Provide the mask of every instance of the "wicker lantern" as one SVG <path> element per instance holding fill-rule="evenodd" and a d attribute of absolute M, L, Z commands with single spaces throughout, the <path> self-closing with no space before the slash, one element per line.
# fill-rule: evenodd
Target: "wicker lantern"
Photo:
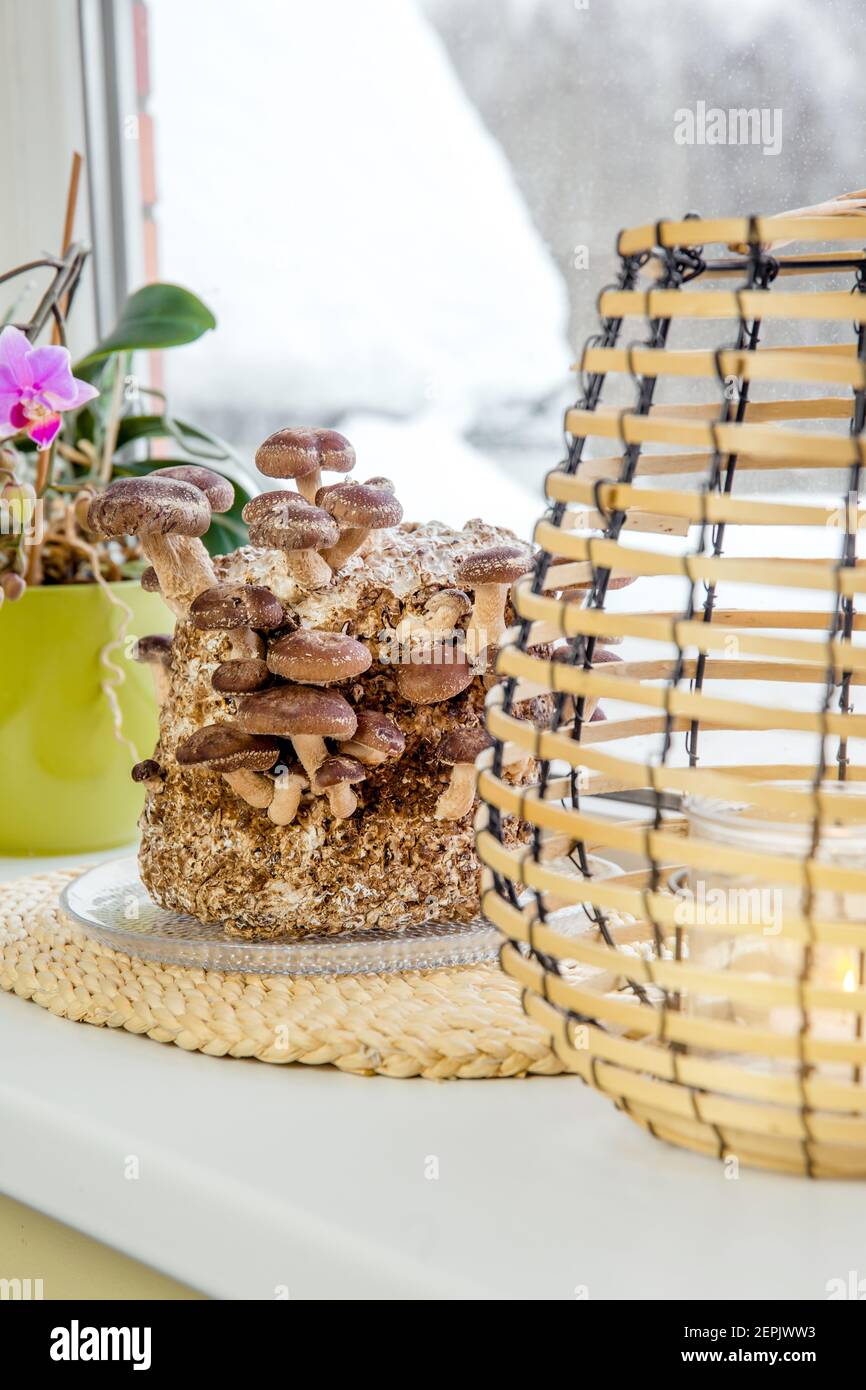
<path fill-rule="evenodd" d="M 523 987 L 526 1012 L 546 1026 L 564 1063 L 657 1137 L 721 1158 L 813 1176 L 866 1176 L 866 719 L 856 708 L 866 677 L 864 563 L 858 557 L 859 495 L 866 454 L 866 217 L 862 193 L 778 218 L 666 222 L 621 233 L 618 281 L 599 296 L 600 332 L 587 343 L 580 365 L 582 399 L 566 416 L 567 458 L 547 477 L 548 510 L 536 529 L 537 567 L 512 590 L 518 621 L 499 650 L 497 669 L 509 679 L 489 696 L 488 728 L 496 743 L 481 759 L 478 835 L 487 916 L 504 932 L 503 966 Z M 554 691 L 555 716 L 534 724 L 514 717 L 514 705 Z M 508 780 L 516 749 L 539 760 L 538 784 L 519 789 Z M 778 470 L 793 470 L 801 496 L 768 501 Z M 526 842 L 508 850 L 500 832 L 509 817 L 526 822 Z"/>

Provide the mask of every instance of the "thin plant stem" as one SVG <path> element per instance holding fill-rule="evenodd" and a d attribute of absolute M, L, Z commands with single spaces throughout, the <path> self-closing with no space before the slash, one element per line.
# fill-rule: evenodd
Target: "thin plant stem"
<path fill-rule="evenodd" d="M 120 358 L 115 357 L 115 373 L 107 422 L 99 478 L 101 482 L 106 485 L 110 482 L 120 423 L 120 414 L 124 381 L 124 375 Z"/>
<path fill-rule="evenodd" d="M 81 171 L 83 161 L 80 152 L 76 151 L 73 154 L 68 190 L 61 251 L 61 257 L 65 258 L 72 244 Z M 55 320 L 52 332 L 52 341 L 55 345 L 61 342 L 61 324 Z M 69 297 L 67 293 L 62 298 L 59 308 L 61 315 L 65 318 L 68 306 Z"/>
<path fill-rule="evenodd" d="M 41 498 L 51 482 L 53 445 L 47 449 L 39 450 L 35 483 L 36 496 Z"/>

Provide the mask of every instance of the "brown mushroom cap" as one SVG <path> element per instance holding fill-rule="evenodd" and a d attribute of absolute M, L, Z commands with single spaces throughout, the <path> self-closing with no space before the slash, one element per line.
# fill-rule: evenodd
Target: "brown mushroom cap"
<path fill-rule="evenodd" d="M 591 666 L 614 662 L 619 662 L 623 660 L 620 656 L 604 647 L 596 646 L 593 652 Z M 555 649 L 551 655 L 551 660 L 558 663 L 581 665 L 573 660 L 573 649 L 570 645 Z"/>
<path fill-rule="evenodd" d="M 233 725 L 209 725 L 198 729 L 178 746 L 176 753 L 177 762 L 183 766 L 202 765 L 220 772 L 231 772 L 243 769 L 266 771 L 272 767 L 280 755 L 280 745 L 276 738 L 259 736 Z"/>
<path fill-rule="evenodd" d="M 373 488 L 386 491 L 392 493 L 396 493 L 396 487 L 392 480 L 382 476 L 377 476 L 364 480 L 364 485 Z"/>
<path fill-rule="evenodd" d="M 299 685 L 295 686 L 283 685 L 247 695 L 240 704 L 237 717 L 239 726 L 252 733 L 265 733 L 288 737 L 295 735 L 310 735 L 340 739 L 349 739 L 355 731 L 358 722 L 352 706 L 336 691 L 317 687 Z"/>
<path fill-rule="evenodd" d="M 474 763 L 481 752 L 492 746 L 494 741 L 483 727 L 452 730 L 441 737 L 438 749 L 438 754 L 441 761 L 449 764 L 466 763 Z"/>
<path fill-rule="evenodd" d="M 465 558 L 458 567 L 456 572 L 458 581 L 471 587 L 487 584 L 510 584 L 529 571 L 533 559 L 527 550 L 518 546 L 496 545 L 474 553 Z"/>
<path fill-rule="evenodd" d="M 247 693 L 260 689 L 268 683 L 269 673 L 266 661 L 251 658 L 223 662 L 217 667 L 212 676 L 211 683 L 214 690 L 224 694 Z"/>
<path fill-rule="evenodd" d="M 357 715 L 357 727 L 352 739 L 353 743 L 387 757 L 400 757 L 405 749 L 405 738 L 398 724 L 386 714 L 372 710 L 360 710 Z"/>
<path fill-rule="evenodd" d="M 135 764 L 131 770 L 131 776 L 133 781 L 137 783 L 144 783 L 159 778 L 163 777 L 163 771 L 160 764 L 155 759 L 147 759 Z"/>
<path fill-rule="evenodd" d="M 427 600 L 424 609 L 425 616 L 431 614 L 442 608 L 447 608 L 453 612 L 456 617 L 464 616 L 472 611 L 473 605 L 471 600 L 466 592 L 455 587 L 447 587 L 434 592 Z"/>
<path fill-rule="evenodd" d="M 133 652 L 134 660 L 146 663 L 155 662 L 167 667 L 170 663 L 172 652 L 173 640 L 171 636 L 166 634 L 149 634 L 138 639 Z"/>
<path fill-rule="evenodd" d="M 249 499 L 242 509 L 242 518 L 249 525 L 256 523 L 275 511 L 288 509 L 305 510 L 313 505 L 299 494 L 285 489 L 265 491 Z"/>
<path fill-rule="evenodd" d="M 142 573 L 140 577 L 141 588 L 146 592 L 156 593 L 160 593 L 161 589 L 156 571 L 153 566 L 148 566 Z"/>
<path fill-rule="evenodd" d="M 0 601 L 4 597 L 13 603 L 20 600 L 27 588 L 26 580 L 15 571 L 7 570 L 0 578 Z"/>
<path fill-rule="evenodd" d="M 234 503 L 235 497 L 234 487 L 228 479 L 208 468 L 198 465 L 178 465 L 159 470 L 158 477 L 175 479 L 185 482 L 197 488 L 207 497 L 212 513 L 221 514 L 230 510 Z"/>
<path fill-rule="evenodd" d="M 281 626 L 285 620 L 281 601 L 265 586 L 237 584 L 233 585 L 219 585 L 205 590 L 196 596 L 190 607 L 190 616 L 194 626 L 201 630 L 247 627 L 268 630 Z"/>
<path fill-rule="evenodd" d="M 415 704 L 434 703 L 450 699 L 464 691 L 472 683 L 473 671 L 462 650 L 439 648 L 443 652 L 447 650 L 449 659 L 438 662 L 401 664 L 396 669 L 398 691 L 404 699 Z"/>
<path fill-rule="evenodd" d="M 608 592 L 627 587 L 636 582 L 637 576 L 624 574 L 609 575 L 606 587 Z M 583 592 L 591 588 L 593 582 L 590 578 L 586 580 L 566 583 L 561 590 L 563 596 L 573 593 Z M 574 565 L 575 561 L 570 557 L 558 555 L 553 555 L 550 561 L 550 568 L 568 565 Z"/>
<path fill-rule="evenodd" d="M 335 755 L 326 759 L 317 770 L 313 780 L 314 789 L 322 791 L 343 784 L 357 783 L 366 779 L 366 772 L 361 763 L 350 757 Z"/>
<path fill-rule="evenodd" d="M 352 679 L 366 671 L 372 663 L 372 655 L 368 647 L 345 633 L 300 629 L 277 640 L 270 648 L 267 659 L 269 670 L 287 679 L 303 683 L 328 684 Z"/>
<path fill-rule="evenodd" d="M 397 525 L 402 518 L 403 510 L 393 493 L 385 488 L 358 483 L 342 483 L 318 490 L 317 497 L 325 511 L 344 527 L 377 529 Z"/>
<path fill-rule="evenodd" d="M 88 526 L 94 532 L 105 536 L 144 535 L 150 533 L 196 537 L 203 535 L 208 529 L 211 518 L 211 508 L 203 492 L 190 484 L 173 478 L 161 478 L 157 473 L 140 478 L 122 478 L 115 481 L 91 503 L 88 512 Z"/>
<path fill-rule="evenodd" d="M 333 430 L 318 428 L 284 428 L 269 436 L 258 449 L 255 457 L 256 467 L 264 476 L 295 479 L 304 477 L 321 470 L 342 473 L 350 472 L 355 464 L 355 451 L 345 436 Z"/>
<path fill-rule="evenodd" d="M 327 512 L 299 498 L 290 501 L 275 503 L 261 514 L 254 522 L 249 523 L 250 544 L 263 548 L 273 548 L 289 552 L 303 550 L 318 550 L 335 545 L 339 538 L 339 528 Z"/>

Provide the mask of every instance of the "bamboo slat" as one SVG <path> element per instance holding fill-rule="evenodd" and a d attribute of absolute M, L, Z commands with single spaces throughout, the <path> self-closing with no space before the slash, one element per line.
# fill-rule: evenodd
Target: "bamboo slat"
<path fill-rule="evenodd" d="M 866 612 L 859 612 L 866 574 L 859 546 L 861 473 L 866 462 L 866 294 L 836 288 L 842 276 L 858 292 L 866 238 L 863 190 L 789 216 L 652 223 L 620 234 L 621 279 L 600 295 L 601 330 L 580 357 L 581 400 L 566 413 L 569 456 L 546 476 L 549 509 L 534 531 L 542 562 L 512 586 L 513 624 L 500 643 L 485 718 L 495 745 L 479 759 L 478 851 L 483 865 L 483 909 L 506 938 L 502 965 L 521 987 L 528 1016 L 548 1030 L 556 1056 L 655 1136 L 703 1153 L 808 1176 L 866 1177 Z M 841 470 L 849 486 L 839 497 L 744 495 L 739 474 Z M 654 397 L 664 378 L 702 382 L 701 401 L 674 403 Z M 539 768 L 536 783 L 520 787 L 501 775 L 505 750 Z M 580 871 L 590 846 L 623 867 L 610 877 Z M 610 408 L 603 395 L 617 378 L 636 407 Z M 683 587 L 681 611 L 652 590 L 673 580 Z M 615 808 L 603 799 L 611 791 L 639 803 Z M 788 322 L 806 342 L 777 342 Z M 505 840 L 504 825 L 524 827 L 525 840 Z M 596 655 L 615 637 L 617 662 Z M 608 603 L 612 583 L 635 580 Z M 600 458 L 596 439 L 617 450 Z M 636 316 L 647 341 L 634 341 Z M 600 703 L 605 720 L 585 717 Z"/>

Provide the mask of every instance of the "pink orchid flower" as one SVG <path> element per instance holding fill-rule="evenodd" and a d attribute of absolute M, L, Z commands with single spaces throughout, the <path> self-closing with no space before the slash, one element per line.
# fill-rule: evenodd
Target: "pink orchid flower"
<path fill-rule="evenodd" d="M 78 408 L 99 394 L 94 387 L 72 376 L 69 350 L 61 346 L 33 347 L 23 332 L 10 325 L 0 331 L 0 440 L 25 431 L 40 450 L 49 447 L 61 427 L 63 412 Z"/>

